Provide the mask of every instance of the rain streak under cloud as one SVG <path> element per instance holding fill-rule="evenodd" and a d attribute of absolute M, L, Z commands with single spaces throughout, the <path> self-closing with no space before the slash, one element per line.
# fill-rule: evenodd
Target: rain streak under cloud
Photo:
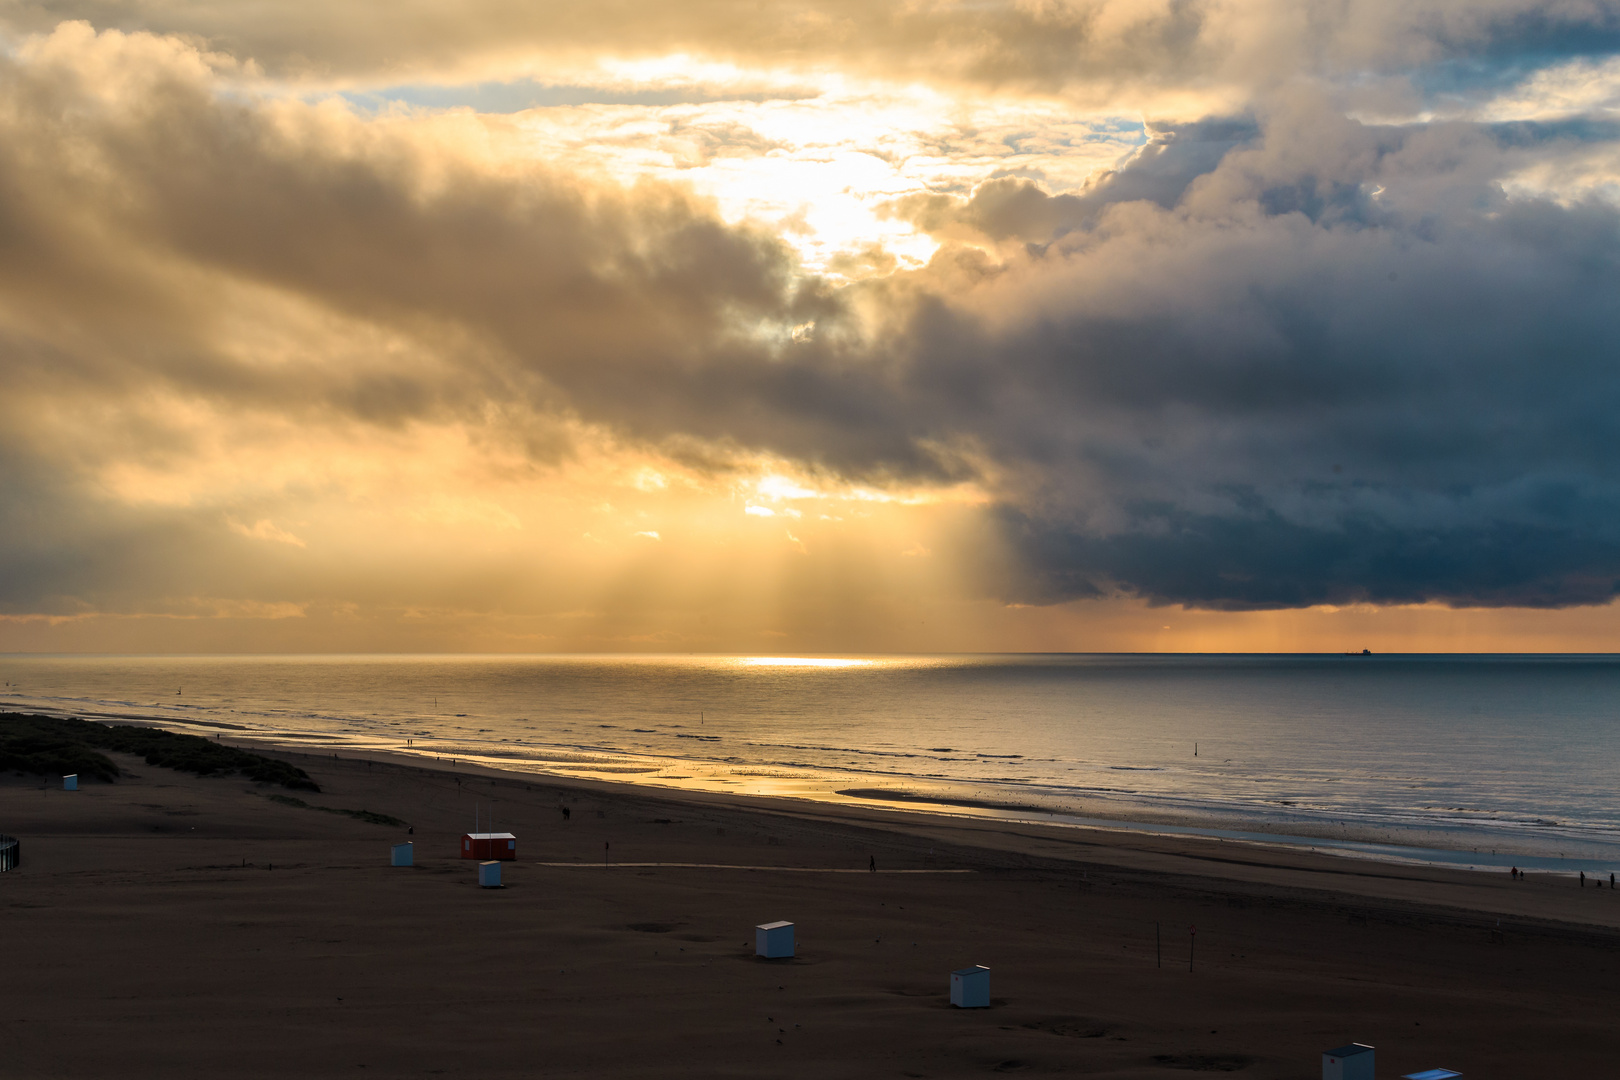
<path fill-rule="evenodd" d="M 0 364 L 0 648 L 864 650 L 1358 647 L 1369 633 L 1388 647 L 1611 648 L 1620 559 L 1615 300 L 1620 269 L 1620 17 L 1604 4 L 938 4 L 650 5 L 632 12 L 491 2 L 462 6 L 290 5 L 271 22 L 249 6 L 0 3 Z"/>

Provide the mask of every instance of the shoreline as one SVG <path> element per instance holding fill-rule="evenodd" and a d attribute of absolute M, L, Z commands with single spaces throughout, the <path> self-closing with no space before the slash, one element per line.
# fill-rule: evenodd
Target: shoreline
<path fill-rule="evenodd" d="M 1484 873 L 1504 872 L 1513 867 L 1577 879 L 1580 874 L 1620 874 L 1620 852 L 1610 859 L 1543 856 L 1514 852 L 1503 853 L 1394 841 L 1370 831 L 1362 837 L 1325 835 L 1324 831 L 1281 832 L 1282 823 L 1268 823 L 1272 828 L 1234 828 L 1232 823 L 1212 814 L 1199 821 L 1195 815 L 1167 813 L 1145 802 L 1140 817 L 1098 817 L 1057 812 L 1034 805 L 944 796 L 928 796 L 875 788 L 846 788 L 832 792 L 836 800 L 816 791 L 772 794 L 716 791 L 646 779 L 595 777 L 548 770 L 538 765 L 517 769 L 514 762 L 488 757 L 467 760 L 466 769 L 479 768 L 510 776 L 541 777 L 552 783 L 608 784 L 651 793 L 723 795 L 741 799 L 780 799 L 826 806 L 859 806 L 895 814 L 921 814 L 946 818 L 983 819 L 1084 830 L 1185 838 L 1303 850 L 1392 865 L 1436 866 Z M 351 757 L 374 756 L 402 762 L 442 765 L 441 761 L 424 753 L 382 747 L 368 748 L 349 744 L 332 748 Z M 253 735 L 235 735 L 244 747 L 272 748 L 285 753 L 310 753 L 313 747 Z M 342 736 L 298 736 L 302 738 L 342 740 Z M 215 736 L 228 741 L 233 735 L 218 731 Z M 224 728 L 230 725 L 212 723 L 201 726 Z M 1438 829 L 1421 830 L 1433 836 Z"/>
<path fill-rule="evenodd" d="M 516 750 L 506 757 L 497 743 L 483 748 L 462 744 L 456 748 L 475 752 L 455 759 L 513 776 L 543 777 L 550 781 L 615 783 L 654 792 L 727 794 L 703 785 L 765 780 L 775 791 L 730 792 L 760 798 L 782 798 L 826 805 L 861 805 L 898 814 L 918 813 L 1171 837 L 1184 837 L 1332 853 L 1344 858 L 1396 865 L 1419 865 L 1502 872 L 1511 867 L 1567 876 L 1620 874 L 1620 837 L 1548 834 L 1514 835 L 1516 830 L 1560 828 L 1556 824 L 1486 821 L 1441 824 L 1359 820 L 1344 810 L 1295 809 L 1290 819 L 1243 807 L 1168 805 L 1152 796 L 1076 791 L 1053 796 L 1067 805 L 1081 803 L 1082 811 L 999 798 L 975 798 L 944 791 L 922 794 L 908 788 L 928 787 L 927 777 L 893 777 L 906 788 L 856 786 L 817 771 L 745 766 L 707 759 L 681 759 L 659 766 L 613 767 L 568 764 L 563 758 L 569 753 L 631 759 L 633 752 L 581 745 L 549 750 L 550 758 L 537 758 Z M 397 746 L 401 738 L 271 730 L 211 719 L 53 708 L 50 712 L 102 722 L 126 722 L 192 732 L 250 749 L 309 754 L 326 745 L 349 756 L 385 756 L 403 761 L 435 763 L 446 754 Z M 1561 841 L 1587 855 L 1537 854 L 1526 847 L 1550 848 Z M 940 783 L 942 788 L 967 786 L 967 782 Z M 670 766 L 692 775 L 666 775 Z"/>
<path fill-rule="evenodd" d="M 1071 866 L 1078 864 L 1236 886 L 1282 887 L 1302 893 L 1325 892 L 1370 903 L 1416 904 L 1432 916 L 1446 908 L 1463 917 L 1509 918 L 1551 930 L 1620 931 L 1620 902 L 1595 912 L 1573 897 L 1588 896 L 1602 888 L 1575 889 L 1576 875 L 1525 867 L 1531 881 L 1570 889 L 1547 908 L 1540 892 L 1526 903 L 1502 868 L 1492 869 L 1440 861 L 1365 856 L 1281 837 L 1226 836 L 1138 823 L 1072 824 L 1041 817 L 980 816 L 901 806 L 656 786 L 632 781 L 510 770 L 483 762 L 450 764 L 387 751 L 314 752 L 307 748 L 278 748 L 275 753 L 313 770 L 329 760 L 344 764 L 372 761 L 447 779 L 530 785 L 641 805 L 728 811 L 766 819 L 852 826 L 898 837 L 934 837 L 979 851 Z"/>

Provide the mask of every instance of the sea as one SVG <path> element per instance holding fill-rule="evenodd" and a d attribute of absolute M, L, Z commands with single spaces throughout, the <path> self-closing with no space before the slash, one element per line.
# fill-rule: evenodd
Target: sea
<path fill-rule="evenodd" d="M 150 723 L 174 730 L 323 752 L 383 751 L 454 764 L 673 788 L 859 804 L 900 814 L 918 811 L 1298 846 L 1387 861 L 1606 875 L 1620 870 L 1620 655 L 1027 655 L 924 656 L 512 655 L 214 656 L 0 656 L 0 709 Z"/>

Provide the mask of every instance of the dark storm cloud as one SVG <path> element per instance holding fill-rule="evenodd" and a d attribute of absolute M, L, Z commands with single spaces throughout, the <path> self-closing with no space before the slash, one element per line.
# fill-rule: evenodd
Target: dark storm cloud
<path fill-rule="evenodd" d="M 1221 610 L 1274 609 L 1324 604 L 1445 602 L 1457 606 L 1558 607 L 1607 603 L 1620 593 L 1620 562 L 1614 551 L 1619 536 L 1612 520 L 1591 533 L 1580 526 L 1494 519 L 1455 527 L 1399 527 L 1374 517 L 1346 517 L 1322 527 L 1299 524 L 1262 508 L 1249 514 L 1193 515 L 1169 506 L 1127 506 L 1131 529 L 1109 536 L 1090 535 L 1034 520 L 1012 507 L 998 510 L 1001 525 L 1034 570 L 1034 580 L 1010 593 L 1028 603 L 1052 603 L 1126 592 L 1157 602 Z"/>
<path fill-rule="evenodd" d="M 1039 296 L 1015 316 L 971 319 L 937 309 L 919 316 L 912 338 L 928 346 L 916 362 L 930 373 L 981 366 L 997 377 L 932 404 L 934 415 L 958 414 L 997 461 L 1028 463 L 1030 486 L 1000 511 L 1006 533 L 1031 572 L 1006 595 L 1037 603 L 1123 591 L 1160 602 L 1240 609 L 1363 601 L 1545 606 L 1608 602 L 1620 581 L 1620 331 L 1620 218 L 1609 204 L 1506 198 L 1497 179 L 1524 158 L 1571 137 L 1570 129 L 1452 125 L 1377 130 L 1306 110 L 1270 120 L 1248 143 L 1234 143 L 1214 168 L 1187 178 L 1177 201 L 1110 202 L 1110 193 L 1133 191 L 1128 177 L 1110 177 L 1085 194 L 1046 200 L 1031 188 L 1003 184 L 961 206 L 957 221 L 1026 241 L 1037 224 L 1059 236 L 1016 257 L 984 297 Z"/>

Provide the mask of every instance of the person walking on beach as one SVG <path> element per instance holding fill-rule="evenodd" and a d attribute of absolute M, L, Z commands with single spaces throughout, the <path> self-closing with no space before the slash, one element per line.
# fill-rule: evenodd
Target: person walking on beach
<path fill-rule="evenodd" d="M 1584 871 L 1581 871 L 1579 876 L 1580 878 L 1580 887 L 1584 890 L 1585 882 L 1585 876 Z"/>
<path fill-rule="evenodd" d="M 876 873 L 875 855 L 869 856 L 869 872 Z"/>

